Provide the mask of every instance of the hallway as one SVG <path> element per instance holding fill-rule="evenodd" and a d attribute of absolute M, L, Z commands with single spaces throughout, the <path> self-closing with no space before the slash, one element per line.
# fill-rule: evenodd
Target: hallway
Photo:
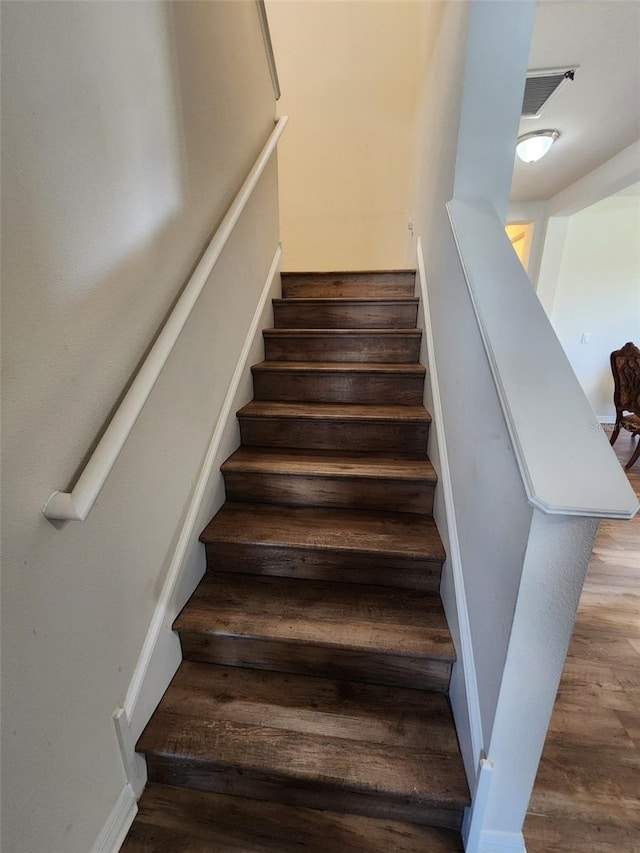
<path fill-rule="evenodd" d="M 640 853 L 640 513 L 631 521 L 604 521 L 600 527 L 578 611 L 576 624 L 524 829 L 527 853 Z M 632 436 L 623 430 L 613 449 L 623 465 L 627 462 L 635 445 Z M 627 473 L 634 490 L 640 497 L 640 462 Z"/>

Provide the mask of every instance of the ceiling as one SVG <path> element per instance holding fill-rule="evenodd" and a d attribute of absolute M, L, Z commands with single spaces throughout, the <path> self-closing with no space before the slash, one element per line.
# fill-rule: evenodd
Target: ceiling
<path fill-rule="evenodd" d="M 511 201 L 545 200 L 553 196 L 609 159 L 640 138 L 640 0 L 574 0 L 547 2 L 541 0 L 538 4 L 528 67 L 535 71 L 579 66 L 573 82 L 567 82 L 551 97 L 538 119 L 521 119 L 519 134 L 548 128 L 560 130 L 560 137 L 545 157 L 536 164 L 528 165 L 515 158 Z"/>

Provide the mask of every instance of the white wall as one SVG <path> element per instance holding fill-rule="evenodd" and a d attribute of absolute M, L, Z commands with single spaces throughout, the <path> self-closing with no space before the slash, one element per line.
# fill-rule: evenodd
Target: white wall
<path fill-rule="evenodd" d="M 615 420 L 615 409 L 613 405 L 613 386 L 609 358 L 611 352 L 630 340 L 640 344 L 640 195 L 623 195 L 606 199 L 569 218 L 551 318 L 555 330 L 596 415 L 610 421 Z M 591 335 L 589 344 L 580 343 L 584 332 Z"/>
<path fill-rule="evenodd" d="M 87 521 L 55 528 L 39 511 L 52 489 L 67 488 L 202 250 L 273 126 L 274 102 L 254 3 L 102 3 L 3 3 L 2 79 L 3 365 L 3 636 L 3 849 L 10 853 L 88 853 L 119 796 L 125 780 L 110 716 L 123 700 L 169 564 L 182 518 L 279 237 L 275 162 L 265 173 Z M 178 591 L 184 599 L 204 562 L 196 542 L 190 555 L 191 575 Z M 214 477 L 206 499 L 214 503 L 220 480 Z"/>
<path fill-rule="evenodd" d="M 548 316 L 552 314 L 569 221 L 569 217 L 619 192 L 623 191 L 640 181 L 640 141 L 637 141 L 550 199 L 546 204 L 547 222 L 537 281 L 532 280 L 539 298 Z M 525 207 L 535 207 L 537 203 L 525 203 Z"/>
<path fill-rule="evenodd" d="M 379 2 L 308 0 L 304 2 L 268 0 L 267 7 L 282 93 L 277 110 L 291 119 L 280 149 L 280 213 L 284 270 L 387 269 L 413 267 L 415 262 L 407 220 L 412 214 L 412 172 L 421 21 L 429 4 L 393 1 Z"/>

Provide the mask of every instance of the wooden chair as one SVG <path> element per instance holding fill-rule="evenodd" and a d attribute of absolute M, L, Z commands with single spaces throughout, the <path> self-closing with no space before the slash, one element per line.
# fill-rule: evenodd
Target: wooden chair
<path fill-rule="evenodd" d="M 622 427 L 636 436 L 640 436 L 640 349 L 629 341 L 620 349 L 611 353 L 611 365 L 614 381 L 614 402 L 616 410 L 616 421 L 610 442 L 613 446 Z M 636 448 L 624 469 L 631 468 L 640 455 L 640 439 Z"/>

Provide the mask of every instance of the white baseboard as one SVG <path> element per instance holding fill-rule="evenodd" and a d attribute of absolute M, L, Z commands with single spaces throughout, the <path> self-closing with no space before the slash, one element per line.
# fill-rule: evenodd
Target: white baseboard
<path fill-rule="evenodd" d="M 266 304 L 276 283 L 280 265 L 281 248 L 278 244 L 259 298 L 213 432 L 199 475 L 190 500 L 161 592 L 152 617 L 122 708 L 114 712 L 114 722 L 123 754 L 123 762 L 128 775 L 134 771 L 131 780 L 135 787 L 137 777 L 133 757 L 128 754 L 134 747 L 134 740 L 140 733 L 180 662 L 179 643 L 170 628 L 176 614 L 174 599 L 178 583 L 184 580 L 185 563 L 192 547 L 200 532 L 197 528 L 199 515 L 225 436 L 235 415 L 234 405 L 241 381 L 247 377 L 250 367 L 248 360 L 257 340 L 261 340 L 261 326 Z"/>
<path fill-rule="evenodd" d="M 462 836 L 466 853 L 480 853 L 483 828 L 488 805 L 491 785 L 493 778 L 493 763 L 484 757 L 480 760 L 477 774 L 476 783 L 471 806 L 465 810 L 462 828 Z"/>
<path fill-rule="evenodd" d="M 441 482 L 448 528 L 448 559 L 451 566 L 455 592 L 456 608 L 461 645 L 460 656 L 463 669 L 472 754 L 472 765 L 475 769 L 483 751 L 482 723 L 477 679 L 463 573 L 446 439 L 434 347 L 426 274 L 421 239 L 417 239 L 417 264 L 428 357 L 427 376 L 431 385 L 433 426 L 437 437 L 440 467 L 439 478 Z"/>
<path fill-rule="evenodd" d="M 137 806 L 136 797 L 131 786 L 127 783 L 118 798 L 104 826 L 92 848 L 90 853 L 118 853 L 137 812 Z"/>
<path fill-rule="evenodd" d="M 478 849 L 478 853 L 526 853 L 524 838 L 522 833 L 492 832 L 485 831 L 481 835 L 480 844 Z"/>
<path fill-rule="evenodd" d="M 127 715 L 124 709 L 120 707 L 113 713 L 113 720 L 122 761 L 126 776 L 136 798 L 141 795 L 147 781 L 146 762 L 144 757 L 135 752 L 135 742 Z"/>

